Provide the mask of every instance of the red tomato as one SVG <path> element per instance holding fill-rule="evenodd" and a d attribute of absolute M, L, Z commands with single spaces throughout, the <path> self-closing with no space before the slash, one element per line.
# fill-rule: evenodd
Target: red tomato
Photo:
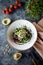
<path fill-rule="evenodd" d="M 2 10 L 2 13 L 5 14 L 5 10 Z"/>
<path fill-rule="evenodd" d="M 17 5 L 14 5 L 14 9 L 16 10 L 18 8 Z"/>
<path fill-rule="evenodd" d="M 8 11 L 9 8 L 7 7 L 6 6 L 5 11 Z"/>
<path fill-rule="evenodd" d="M 14 5 L 12 4 L 11 3 L 10 8 L 13 8 Z"/>
<path fill-rule="evenodd" d="M 18 7 L 21 7 L 22 4 L 20 3 L 19 2 Z"/>
<path fill-rule="evenodd" d="M 6 11 L 6 14 L 10 14 L 10 12 L 8 11 Z"/>
<path fill-rule="evenodd" d="M 15 3 L 18 4 L 20 2 L 16 1 Z"/>
<path fill-rule="evenodd" d="M 9 7 L 9 11 L 11 14 L 13 10 L 10 8 Z"/>
<path fill-rule="evenodd" d="M 15 0 L 17 1 L 14 3 L 18 4 L 19 2 L 19 0 Z"/>

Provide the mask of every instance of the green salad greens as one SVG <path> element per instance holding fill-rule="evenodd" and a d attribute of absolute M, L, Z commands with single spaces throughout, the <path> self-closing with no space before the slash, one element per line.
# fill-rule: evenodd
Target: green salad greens
<path fill-rule="evenodd" d="M 26 2 L 26 14 L 30 15 L 30 17 L 34 18 L 38 18 L 40 14 L 42 17 L 43 15 L 43 0 L 28 0 L 30 1 Z"/>
<path fill-rule="evenodd" d="M 26 26 L 22 26 L 24 27 L 15 28 L 17 29 L 15 30 L 13 35 L 14 37 L 14 39 L 17 39 L 15 40 L 21 43 L 25 43 L 29 41 L 31 39 L 32 35 L 29 30 L 28 30 Z"/>

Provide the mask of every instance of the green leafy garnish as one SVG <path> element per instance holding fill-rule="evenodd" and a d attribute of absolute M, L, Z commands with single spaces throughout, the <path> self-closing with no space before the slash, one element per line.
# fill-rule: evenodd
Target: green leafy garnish
<path fill-rule="evenodd" d="M 14 31 L 14 38 L 18 39 L 20 43 L 25 43 L 31 39 L 32 35 L 29 30 L 28 30 L 26 26 L 22 26 L 24 27 L 15 28 L 17 29 Z"/>
<path fill-rule="evenodd" d="M 43 15 L 43 0 L 31 0 L 27 2 L 26 3 L 26 14 L 29 15 L 31 16 L 29 17 L 36 18 L 37 18 L 41 15 Z"/>

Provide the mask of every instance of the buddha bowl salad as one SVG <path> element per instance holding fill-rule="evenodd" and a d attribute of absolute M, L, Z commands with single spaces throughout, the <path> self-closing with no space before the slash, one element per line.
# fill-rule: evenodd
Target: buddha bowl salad
<path fill-rule="evenodd" d="M 26 26 L 21 26 L 23 27 L 16 28 L 14 32 L 13 31 L 13 36 L 14 42 L 19 42 L 20 44 L 23 43 L 21 44 L 26 43 L 29 41 L 30 41 L 30 40 L 32 36 L 32 35 L 29 30 L 28 30 Z"/>

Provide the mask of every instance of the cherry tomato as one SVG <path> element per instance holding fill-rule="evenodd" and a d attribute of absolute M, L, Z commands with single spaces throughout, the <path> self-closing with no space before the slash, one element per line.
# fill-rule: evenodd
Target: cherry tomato
<path fill-rule="evenodd" d="M 18 4 L 20 2 L 16 1 L 15 3 Z"/>
<path fill-rule="evenodd" d="M 13 8 L 14 5 L 12 4 L 11 3 L 10 8 Z"/>
<path fill-rule="evenodd" d="M 2 13 L 5 14 L 5 10 L 2 10 Z"/>
<path fill-rule="evenodd" d="M 6 6 L 5 11 L 8 11 L 9 8 L 7 7 Z"/>
<path fill-rule="evenodd" d="M 11 14 L 13 10 L 10 8 L 9 7 L 9 11 Z"/>
<path fill-rule="evenodd" d="M 22 4 L 20 3 L 19 2 L 18 7 L 21 7 Z"/>
<path fill-rule="evenodd" d="M 18 8 L 17 5 L 14 5 L 14 9 L 17 9 Z"/>
<path fill-rule="evenodd" d="M 10 12 L 8 11 L 6 11 L 6 14 L 10 14 Z"/>

